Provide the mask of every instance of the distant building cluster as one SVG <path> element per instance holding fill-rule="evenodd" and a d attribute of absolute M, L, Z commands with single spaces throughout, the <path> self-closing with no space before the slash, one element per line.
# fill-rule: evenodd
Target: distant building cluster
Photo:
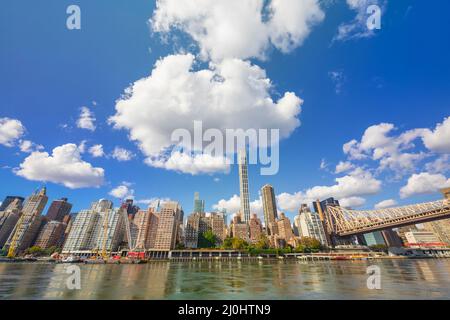
<path fill-rule="evenodd" d="M 227 238 L 242 240 L 249 244 L 265 242 L 272 248 L 298 247 L 305 238 L 318 240 L 323 248 L 347 245 L 397 247 L 405 246 L 450 245 L 450 219 L 425 223 L 419 227 L 411 226 L 385 230 L 347 237 L 336 237 L 329 230 L 329 224 L 333 222 L 328 214 L 329 207 L 340 207 L 339 201 L 333 198 L 316 201 L 310 205 L 302 204 L 292 222 L 283 212 L 278 212 L 274 188 L 268 184 L 264 185 L 260 192 L 262 200 L 263 220 L 251 211 L 249 203 L 249 184 L 246 152 L 241 152 L 239 156 L 240 210 L 234 213 L 229 223 L 226 210 L 211 212 L 205 212 L 205 201 L 201 200 L 198 191 L 194 195 L 193 212 L 185 219 L 182 206 L 176 201 L 163 202 L 144 210 L 134 205 L 133 200 L 127 200 L 117 209 L 110 200 L 102 199 L 92 203 L 89 209 L 71 214 L 72 206 L 66 197 L 52 201 L 45 216 L 43 212 L 48 200 L 46 187 L 36 191 L 26 199 L 19 196 L 6 196 L 0 207 L 0 247 L 13 256 L 25 253 L 27 249 L 34 246 L 44 250 L 56 248 L 64 254 L 101 254 L 125 251 L 168 251 L 176 249 L 196 249 L 206 246 L 210 248 L 222 246 Z"/>

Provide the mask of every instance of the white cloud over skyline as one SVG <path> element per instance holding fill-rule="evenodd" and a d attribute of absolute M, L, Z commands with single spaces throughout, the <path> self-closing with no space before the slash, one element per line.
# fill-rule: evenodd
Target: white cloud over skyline
<path fill-rule="evenodd" d="M 89 163 L 82 160 L 78 146 L 74 144 L 65 144 L 54 149 L 51 155 L 46 152 L 35 151 L 24 160 L 20 165 L 20 167 L 14 170 L 15 174 L 29 180 L 33 181 L 50 182 L 63 185 L 71 189 L 85 188 L 90 187 L 100 187 L 104 181 L 104 169 L 94 167 Z"/>

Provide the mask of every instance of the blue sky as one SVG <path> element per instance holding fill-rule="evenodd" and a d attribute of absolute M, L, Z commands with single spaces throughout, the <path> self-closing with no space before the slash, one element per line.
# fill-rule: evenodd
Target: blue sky
<path fill-rule="evenodd" d="M 170 56 L 191 54 L 197 58 L 192 71 L 208 70 L 210 63 L 220 65 L 223 54 L 265 71 L 265 77 L 273 83 L 267 92 L 276 103 L 288 91 L 303 99 L 300 115 L 290 117 L 302 121 L 280 144 L 280 170 L 276 176 L 261 176 L 257 165 L 249 166 L 251 201 L 258 200 L 258 190 L 266 183 L 272 183 L 279 198 L 280 209 L 293 215 L 301 202 L 335 193 L 352 207 L 370 209 L 384 200 L 393 200 L 380 206 L 411 203 L 439 199 L 436 186 L 449 184 L 450 122 L 445 119 L 450 116 L 450 21 L 447 14 L 450 4 L 445 1 L 360 1 L 361 7 L 352 7 L 349 1 L 309 1 L 306 7 L 316 19 L 303 34 L 297 28 L 290 33 L 302 39 L 287 49 L 274 40 L 256 53 L 241 52 L 249 46 L 230 48 L 220 39 L 192 40 L 187 27 L 174 29 L 176 22 L 167 6 L 165 22 L 173 23 L 166 32 L 156 32 L 149 23 L 155 11 L 155 0 L 120 1 L 74 1 L 81 9 L 81 30 L 68 30 L 66 9 L 73 1 L 17 1 L 4 3 L 0 12 L 0 94 L 0 125 L 18 129 L 18 133 L 0 136 L 0 198 L 11 194 L 27 196 L 36 188 L 46 183 L 50 199 L 68 197 L 77 211 L 88 207 L 91 201 L 101 198 L 110 198 L 119 204 L 119 200 L 109 193 L 118 186 L 115 195 L 131 195 L 145 207 L 148 200 L 155 198 L 179 200 L 187 213 L 191 212 L 194 192 L 198 190 L 208 209 L 219 202 L 233 212 L 239 190 L 237 167 L 232 165 L 228 174 L 208 172 L 185 173 L 144 163 L 150 151 L 139 146 L 142 141 L 130 139 L 130 128 L 117 129 L 108 119 L 117 114 L 116 104 L 128 86 L 151 74 L 156 62 Z M 52 149 L 70 144 L 80 146 L 83 140 L 86 146 L 77 150 L 85 178 L 64 171 L 66 163 L 58 163 L 61 167 L 46 173 L 35 162 L 52 156 Z M 367 5 L 374 3 L 383 8 L 382 29 L 369 33 L 356 19 Z M 124 108 L 141 108 L 150 117 L 159 115 L 160 110 L 145 102 L 124 104 Z M 79 126 L 81 107 L 86 107 L 95 119 L 94 127 Z M 117 146 L 133 153 L 129 161 L 120 161 L 111 155 Z M 95 158 L 89 151 L 92 146 L 101 144 L 105 154 Z M 194 22 L 196 13 L 181 11 L 185 25 Z M 337 36 L 341 25 L 356 26 L 353 33 Z M 354 139 L 353 156 L 344 153 L 343 145 Z M 348 161 L 346 170 L 336 174 L 336 164 Z M 223 15 L 215 13 L 211 18 L 220 24 Z M 174 112 L 173 119 L 182 122 L 184 115 Z M 244 39 L 251 30 L 246 28 L 240 31 Z M 26 150 L 25 140 L 36 144 Z M 317 18 L 317 7 L 323 13 L 322 18 Z M 252 42 L 260 35 L 256 33 L 249 37 Z M 259 211 L 260 203 L 254 202 L 254 210 Z M 407 132 L 413 135 L 411 139 L 401 135 Z M 207 40 L 213 40 L 212 49 L 208 47 Z M 206 5 L 201 13 L 210 14 Z M 61 152 L 75 151 L 64 147 Z M 210 54 L 201 54 L 202 47 Z M 223 53 L 223 47 L 233 52 Z M 161 0 L 161 8 L 168 4 Z M 244 102 L 242 115 L 246 115 Z"/>

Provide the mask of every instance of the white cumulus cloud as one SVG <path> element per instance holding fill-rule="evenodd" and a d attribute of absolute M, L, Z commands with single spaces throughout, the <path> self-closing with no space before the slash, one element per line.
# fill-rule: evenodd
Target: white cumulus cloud
<path fill-rule="evenodd" d="M 219 200 L 216 204 L 212 205 L 214 210 L 219 210 L 226 209 L 227 213 L 236 213 L 240 211 L 240 196 L 239 196 L 235 194 L 231 198 L 227 199 L 223 199 Z M 259 215 L 262 213 L 262 202 L 260 198 L 256 200 L 250 202 L 250 207 L 251 213 L 255 213 Z"/>
<path fill-rule="evenodd" d="M 87 107 L 83 106 L 84 107 L 81 107 L 80 115 L 77 121 L 77 127 L 83 129 L 89 130 L 91 131 L 95 131 L 96 127 L 95 122 L 96 121 L 94 113 Z"/>
<path fill-rule="evenodd" d="M 328 198 L 332 197 L 340 201 L 343 206 L 357 207 L 362 205 L 366 202 L 361 196 L 373 195 L 379 193 L 381 190 L 382 182 L 374 177 L 371 173 L 360 168 L 357 168 L 348 174 L 342 177 L 336 178 L 336 184 L 329 186 L 315 186 L 304 191 L 300 191 L 295 193 L 283 193 L 277 196 L 277 200 L 278 206 L 281 210 L 293 212 L 297 211 L 301 204 L 305 203 L 309 204 L 318 199 L 322 200 Z"/>
<path fill-rule="evenodd" d="M 15 171 L 17 175 L 33 181 L 52 182 L 57 184 L 61 184 L 69 188 L 73 189 L 91 187 L 98 187 L 102 185 L 104 180 L 104 169 L 94 167 L 89 163 L 82 160 L 78 146 L 74 144 L 66 144 L 53 149 L 52 155 L 46 152 L 35 151 L 25 159 Z"/>
<path fill-rule="evenodd" d="M 202 174 L 211 174 L 217 172 L 221 172 L 228 173 L 231 167 L 226 163 L 226 159 L 222 157 L 215 157 L 208 154 L 198 154 L 192 156 L 186 153 L 174 152 L 169 157 L 147 158 L 144 162 L 153 167 L 185 173 L 193 175 Z"/>
<path fill-rule="evenodd" d="M 91 146 L 89 149 L 89 153 L 95 158 L 99 158 L 105 156 L 105 153 L 103 149 L 103 145 L 99 144 L 98 144 Z"/>
<path fill-rule="evenodd" d="M 133 199 L 134 197 L 134 193 L 135 191 L 128 186 L 130 185 L 120 185 L 109 192 L 109 195 L 119 199 Z"/>
<path fill-rule="evenodd" d="M 45 148 L 41 145 L 36 144 L 29 140 L 21 140 L 19 146 L 21 151 L 25 153 L 31 153 L 35 151 L 43 150 Z"/>
<path fill-rule="evenodd" d="M 114 151 L 113 149 L 112 157 L 120 162 L 130 161 L 130 160 L 134 158 L 135 155 L 130 151 L 121 147 L 115 147 Z"/>
<path fill-rule="evenodd" d="M 371 5 L 375 5 L 379 6 L 382 12 L 386 4 L 386 0 L 346 0 L 347 4 L 350 9 L 356 12 L 355 18 L 350 22 L 341 24 L 338 29 L 338 32 L 334 39 L 335 40 L 343 41 L 351 39 L 367 38 L 371 37 L 375 35 L 375 30 L 370 30 L 367 26 L 367 21 L 370 16 L 367 12 L 367 10 Z"/>
<path fill-rule="evenodd" d="M 387 199 L 389 200 L 384 200 L 376 204 L 375 204 L 374 208 L 377 209 L 383 209 L 393 207 L 397 205 L 397 201 L 396 201 L 393 199 Z"/>
<path fill-rule="evenodd" d="M 432 131 L 427 129 L 423 135 L 423 141 L 425 145 L 429 150 L 434 151 L 440 153 L 450 153 L 450 116 L 443 120 L 443 123 L 437 124 L 436 128 Z"/>
<path fill-rule="evenodd" d="M 3 145 L 7 147 L 12 147 L 18 139 L 19 139 L 23 136 L 25 132 L 25 128 L 21 121 L 16 119 L 4 118 L 0 118 L 0 145 Z"/>
<path fill-rule="evenodd" d="M 442 188 L 450 187 L 450 179 L 447 179 L 444 175 L 440 174 L 431 174 L 427 172 L 423 172 L 418 174 L 413 174 L 408 180 L 406 185 L 400 189 L 400 194 L 401 198 L 407 198 L 415 195 L 426 194 L 437 192 Z"/>
<path fill-rule="evenodd" d="M 366 202 L 366 199 L 365 199 L 361 197 L 350 197 L 348 198 L 344 198 L 340 200 L 340 205 L 345 208 L 355 208 L 363 206 Z"/>
<path fill-rule="evenodd" d="M 354 168 L 354 165 L 350 162 L 347 161 L 345 162 L 342 161 L 337 164 L 339 165 L 336 165 L 335 173 L 338 174 L 349 171 L 350 170 Z"/>
<path fill-rule="evenodd" d="M 193 71 L 195 57 L 189 53 L 185 55 L 171 55 L 158 61 L 151 75 L 136 82 L 126 90 L 125 95 L 116 103 L 116 114 L 109 119 L 116 129 L 128 129 L 130 139 L 137 142 L 143 153 L 148 157 L 147 164 L 167 167 L 152 159 L 155 157 L 159 159 L 176 143 L 170 139 L 172 134 L 176 129 L 185 129 L 190 131 L 193 137 L 193 121 L 202 121 L 203 131 L 217 128 L 225 136 L 225 129 L 280 129 L 280 138 L 287 138 L 300 124 L 298 117 L 301 111 L 302 100 L 293 93 L 288 92 L 276 102 L 269 96 L 272 86 L 271 81 L 267 78 L 264 70 L 248 62 L 235 59 L 226 60 L 205 70 Z M 184 147 L 190 150 L 194 147 L 185 141 Z M 191 159 L 191 163 L 195 164 L 195 159 Z M 193 167 L 192 171 L 199 170 Z M 217 168 L 222 171 L 222 167 Z"/>
<path fill-rule="evenodd" d="M 200 56 L 205 60 L 218 61 L 229 58 L 245 59 L 254 57 L 264 59 L 267 50 L 271 44 L 283 52 L 288 52 L 301 45 L 310 32 L 312 27 L 323 20 L 325 15 L 321 9 L 317 0 L 273 0 L 269 1 L 259 0 L 249 0 L 245 1 L 237 0 L 157 0 L 157 7 L 151 20 L 152 28 L 156 32 L 168 33 L 174 29 L 187 33 L 196 43 L 200 50 Z"/>

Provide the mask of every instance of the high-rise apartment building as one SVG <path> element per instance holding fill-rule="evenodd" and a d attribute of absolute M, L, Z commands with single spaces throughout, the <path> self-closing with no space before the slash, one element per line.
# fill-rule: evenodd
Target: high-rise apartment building
<path fill-rule="evenodd" d="M 41 190 L 37 191 L 27 199 L 22 210 L 22 215 L 8 239 L 6 245 L 8 249 L 12 249 L 16 254 L 22 252 L 31 246 L 37 237 L 42 221 L 42 217 L 41 215 L 47 203 L 48 199 L 45 186 Z"/>
<path fill-rule="evenodd" d="M 112 201 L 106 199 L 102 199 L 100 200 L 92 203 L 91 206 L 90 210 L 97 212 L 103 212 L 109 209 L 113 209 L 113 205 Z"/>
<path fill-rule="evenodd" d="M 253 214 L 249 222 L 250 240 L 252 243 L 257 242 L 260 238 L 263 232 L 262 225 L 261 221 L 256 214 Z"/>
<path fill-rule="evenodd" d="M 53 201 L 50 206 L 47 212 L 46 218 L 50 221 L 57 221 L 62 222 L 65 216 L 70 214 L 70 212 L 72 208 L 72 204 L 68 202 L 68 198 L 61 198 L 63 199 Z"/>
<path fill-rule="evenodd" d="M 20 206 L 22 206 L 25 199 L 23 197 L 17 196 L 6 196 L 2 203 L 1 202 L 0 208 L 0 212 L 5 211 L 6 211 L 7 207 L 15 200 L 18 200 Z"/>
<path fill-rule="evenodd" d="M 289 242 L 294 236 L 291 225 L 290 218 L 286 217 L 284 213 L 281 213 L 279 218 L 277 222 L 278 226 L 278 235 L 287 242 Z"/>
<path fill-rule="evenodd" d="M 159 213 L 153 208 L 149 208 L 146 210 L 141 210 L 137 212 L 133 220 L 131 225 L 132 235 L 133 242 L 136 250 L 146 250 L 151 249 L 155 247 L 156 239 L 156 235 L 159 222 Z"/>
<path fill-rule="evenodd" d="M 14 199 L 6 208 L 4 211 L 0 211 L 0 248 L 3 248 L 8 238 L 12 232 L 20 216 L 22 207 L 22 202 L 18 199 Z"/>
<path fill-rule="evenodd" d="M 183 220 L 183 211 L 181 207 L 178 202 L 167 202 L 163 204 L 163 205 L 159 214 L 159 221 L 157 230 L 156 235 L 155 244 L 154 248 L 158 250 L 171 250 L 175 248 L 176 244 L 180 239 L 180 233 Z"/>
<path fill-rule="evenodd" d="M 126 213 L 122 210 L 127 210 L 123 207 L 118 209 L 106 208 L 110 205 L 102 199 L 98 203 L 94 203 L 91 207 L 101 211 L 91 210 L 84 210 L 78 213 L 72 225 L 64 245 L 62 253 L 75 253 L 81 251 L 100 251 L 104 249 L 109 252 L 113 252 L 117 250 L 123 238 L 125 230 L 125 222 Z"/>
<path fill-rule="evenodd" d="M 294 234 L 298 237 L 307 237 L 314 238 L 320 241 L 322 245 L 328 245 L 327 240 L 324 228 L 322 222 L 318 213 L 312 213 L 308 205 L 302 204 L 299 210 L 299 214 L 294 218 Z"/>
<path fill-rule="evenodd" d="M 92 250 L 96 239 L 94 232 L 94 230 L 99 221 L 100 217 L 99 212 L 92 210 L 84 210 L 79 212 L 73 222 L 69 233 L 66 238 L 62 253 L 72 253 L 77 251 Z"/>
<path fill-rule="evenodd" d="M 216 236 L 217 240 L 216 244 L 220 244 L 224 240 L 226 236 L 224 219 L 222 215 L 218 213 L 211 213 L 207 214 L 195 212 L 188 217 L 185 229 L 185 236 L 184 243 L 187 248 L 198 248 L 199 244 L 199 240 L 202 234 L 207 231 L 211 231 Z"/>
<path fill-rule="evenodd" d="M 235 215 L 233 218 L 232 225 L 231 223 L 230 230 L 231 236 L 237 238 L 242 239 L 248 242 L 249 240 L 249 227 L 247 223 L 243 222 L 240 215 Z"/>
<path fill-rule="evenodd" d="M 39 247 L 43 249 L 47 249 L 52 247 L 56 247 L 60 246 L 63 239 L 64 233 L 67 226 L 65 223 L 54 220 L 46 223 L 39 233 L 34 245 Z"/>
<path fill-rule="evenodd" d="M 101 250 L 106 249 L 107 252 L 112 252 L 117 251 L 122 240 L 125 232 L 125 223 L 128 223 L 125 220 L 127 216 L 123 210 L 127 211 L 126 208 L 122 207 L 118 209 L 111 209 L 104 212 L 100 212 L 100 217 L 98 226 L 100 226 L 100 230 L 96 234 L 96 238 L 95 249 Z"/>
<path fill-rule="evenodd" d="M 261 190 L 262 200 L 263 204 L 264 220 L 266 229 L 268 235 L 277 234 L 276 221 L 278 217 L 277 212 L 277 208 L 274 189 L 272 186 L 267 184 L 267 185 L 263 186 Z"/>
<path fill-rule="evenodd" d="M 248 167 L 247 154 L 245 149 L 240 151 L 238 156 L 239 160 L 239 168 L 240 190 L 240 208 L 241 206 L 240 212 L 242 216 L 243 222 L 249 222 L 250 218 L 250 211 L 249 192 L 248 171 Z"/>

